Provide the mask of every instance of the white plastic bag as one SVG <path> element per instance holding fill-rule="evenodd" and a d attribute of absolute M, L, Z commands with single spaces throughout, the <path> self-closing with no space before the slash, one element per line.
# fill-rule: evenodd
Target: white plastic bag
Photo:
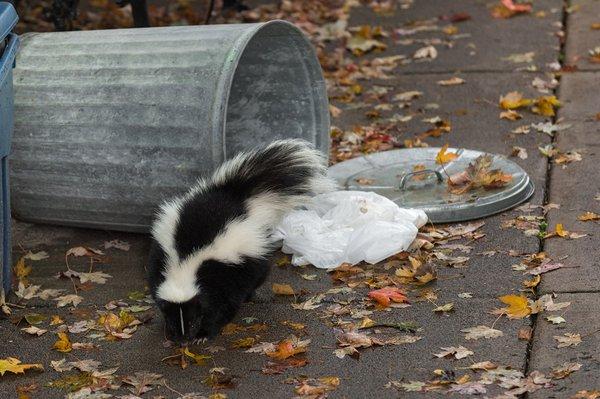
<path fill-rule="evenodd" d="M 345 263 L 355 264 L 364 260 L 369 263 L 376 263 L 396 253 L 406 250 L 416 237 L 419 228 L 427 222 L 427 217 L 423 211 L 414 209 L 402 209 L 390 200 L 373 192 L 351 191 L 336 191 L 315 196 L 305 210 L 296 210 L 287 214 L 274 232 L 274 238 L 283 240 L 282 251 L 293 255 L 292 261 L 294 265 L 312 264 L 318 268 L 331 269 Z"/>

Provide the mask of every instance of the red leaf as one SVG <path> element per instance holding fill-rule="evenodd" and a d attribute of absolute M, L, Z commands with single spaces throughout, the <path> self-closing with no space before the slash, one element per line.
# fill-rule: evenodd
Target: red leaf
<path fill-rule="evenodd" d="M 408 298 L 404 295 L 403 291 L 396 287 L 385 287 L 380 289 L 369 292 L 368 296 L 382 306 L 385 307 L 389 306 L 391 301 L 398 303 L 408 303 Z"/>

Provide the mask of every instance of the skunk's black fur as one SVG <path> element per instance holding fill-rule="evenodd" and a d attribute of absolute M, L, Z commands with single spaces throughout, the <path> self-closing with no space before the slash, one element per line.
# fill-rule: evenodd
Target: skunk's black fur
<path fill-rule="evenodd" d="M 167 336 L 174 341 L 186 341 L 213 337 L 234 317 L 242 303 L 251 297 L 255 289 L 264 282 L 270 269 L 269 258 L 274 249 L 270 237 L 270 231 L 281 219 L 284 213 L 304 203 L 310 195 L 329 190 L 334 186 L 325 176 L 325 159 L 306 143 L 298 140 L 280 140 L 264 148 L 243 153 L 222 165 L 209 179 L 201 180 L 186 194 L 163 204 L 153 225 L 153 237 L 149 263 L 149 283 L 153 296 L 165 318 Z"/>

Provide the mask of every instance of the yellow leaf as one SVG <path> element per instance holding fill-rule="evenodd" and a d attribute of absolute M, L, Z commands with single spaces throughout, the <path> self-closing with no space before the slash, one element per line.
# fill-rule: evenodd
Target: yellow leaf
<path fill-rule="evenodd" d="M 545 116 L 555 116 L 555 108 L 559 107 L 561 104 L 558 99 L 554 96 L 541 96 L 536 99 L 532 110 L 534 113 Z"/>
<path fill-rule="evenodd" d="M 514 91 L 510 92 L 504 96 L 501 96 L 499 104 L 502 109 L 508 110 L 512 110 L 520 108 L 532 104 L 533 100 L 524 98 L 522 94 L 518 92 Z"/>
<path fill-rule="evenodd" d="M 597 214 L 593 212 L 586 212 L 579 216 L 578 215 L 578 220 L 583 221 L 589 221 L 600 220 L 600 215 Z"/>
<path fill-rule="evenodd" d="M 10 372 L 16 374 L 22 374 L 29 369 L 44 370 L 42 364 L 21 364 L 20 360 L 16 358 L 9 357 L 4 359 L 0 359 L 0 376 L 3 376 L 6 372 Z"/>
<path fill-rule="evenodd" d="M 536 276 L 530 280 L 527 280 L 523 281 L 523 285 L 527 288 L 534 288 L 540 283 L 541 279 L 541 275 L 538 275 Z"/>
<path fill-rule="evenodd" d="M 440 150 L 436 156 L 436 163 L 442 165 L 451 161 L 457 158 L 459 156 L 455 153 L 445 153 L 448 149 L 449 145 L 445 144 Z"/>
<path fill-rule="evenodd" d="M 510 306 L 503 309 L 506 313 L 508 317 L 512 319 L 517 318 L 523 318 L 531 314 L 531 308 L 529 307 L 527 298 L 523 295 L 506 295 L 499 298 L 502 302 Z"/>
<path fill-rule="evenodd" d="M 194 360 L 197 365 L 204 365 L 206 360 L 211 358 L 211 356 L 206 355 L 196 354 L 192 352 L 186 347 L 185 348 L 182 353 Z"/>
<path fill-rule="evenodd" d="M 555 231 L 557 235 L 561 237 L 565 237 L 569 236 L 569 232 L 565 230 L 562 223 L 558 223 L 556 226 Z"/>
<path fill-rule="evenodd" d="M 358 328 L 361 329 L 373 327 L 375 325 L 375 321 L 369 318 L 370 317 L 365 317 L 361 322 Z"/>
<path fill-rule="evenodd" d="M 294 289 L 289 285 L 287 284 L 283 284 L 273 283 L 272 288 L 272 290 L 275 294 L 280 295 L 295 295 Z"/>
<path fill-rule="evenodd" d="M 31 266 L 26 266 L 25 263 L 25 257 L 21 257 L 17 263 L 14 268 L 15 274 L 18 280 L 20 281 L 24 281 L 28 276 L 31 272 L 32 269 Z"/>
<path fill-rule="evenodd" d="M 59 325 L 64 323 L 64 322 L 60 317 L 59 315 L 52 315 L 51 318 L 50 325 Z"/>
<path fill-rule="evenodd" d="M 65 352 L 63 353 L 71 352 L 72 350 L 72 345 L 67 334 L 64 332 L 59 332 L 58 335 L 59 340 L 54 343 L 53 348 L 60 352 Z"/>

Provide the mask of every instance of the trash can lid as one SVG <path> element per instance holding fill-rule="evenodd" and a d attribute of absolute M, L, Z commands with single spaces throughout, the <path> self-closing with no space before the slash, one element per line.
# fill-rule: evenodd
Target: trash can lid
<path fill-rule="evenodd" d="M 414 149 L 402 149 L 376 153 L 344 161 L 330 167 L 328 174 L 338 182 L 344 189 L 353 190 L 373 191 L 392 200 L 402 207 L 423 209 L 428 216 L 431 222 L 440 223 L 462 221 L 480 218 L 504 211 L 527 200 L 534 193 L 534 187 L 527 173 L 519 166 L 502 155 L 492 154 L 471 150 L 451 148 L 447 149 L 447 153 L 456 154 L 455 158 L 442 165 L 435 162 L 441 148 L 416 148 Z"/>
<path fill-rule="evenodd" d="M 0 2 L 0 39 L 4 39 L 14 28 L 18 21 L 18 16 L 15 9 L 11 3 L 5 2 Z"/>

